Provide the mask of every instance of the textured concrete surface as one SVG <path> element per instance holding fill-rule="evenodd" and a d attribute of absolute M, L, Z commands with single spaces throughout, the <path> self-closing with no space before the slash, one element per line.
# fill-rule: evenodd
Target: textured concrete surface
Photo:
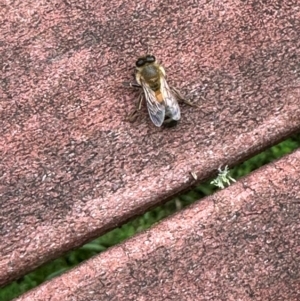
<path fill-rule="evenodd" d="M 0 8 L 0 68 L 1 72 L 0 99 L 0 195 L 0 286 L 17 278 L 41 264 L 119 225 L 134 216 L 188 188 L 194 182 L 189 171 L 196 172 L 200 181 L 213 174 L 220 165 L 231 165 L 243 160 L 300 129 L 299 95 L 300 9 L 298 1 L 186 1 L 91 1 L 36 1 L 21 1 L 5 1 Z M 169 78 L 168 82 L 201 107 L 197 109 L 182 106 L 182 120 L 177 127 L 168 129 L 153 127 L 144 107 L 141 117 L 133 124 L 125 122 L 126 115 L 134 108 L 139 92 L 122 87 L 122 81 L 131 81 L 136 57 L 150 51 L 164 64 Z"/>
<path fill-rule="evenodd" d="M 300 182 L 299 178 L 300 162 L 300 149 L 293 154 L 261 169 L 228 188 L 204 199 L 183 211 L 165 220 L 151 229 L 123 243 L 88 261 L 77 268 L 18 299 L 18 301 L 45 300 L 57 301 L 62 300 L 133 300 L 151 300 L 155 301 L 174 300 L 185 300 L 268 301 L 283 300 L 296 301 L 300 300 L 300 225 L 299 221 L 300 207 Z"/>

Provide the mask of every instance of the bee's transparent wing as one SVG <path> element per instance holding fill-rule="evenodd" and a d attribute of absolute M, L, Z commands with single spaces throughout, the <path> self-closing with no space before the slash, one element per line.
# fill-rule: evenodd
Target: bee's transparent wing
<path fill-rule="evenodd" d="M 159 103 L 156 98 L 155 93 L 145 82 L 141 82 L 141 83 L 144 93 L 146 101 L 149 114 L 151 119 L 155 126 L 159 127 L 163 124 L 165 117 L 165 106 L 163 103 Z"/>
<path fill-rule="evenodd" d="M 180 110 L 180 108 L 178 104 L 176 95 L 174 94 L 168 85 L 165 78 L 163 77 L 161 80 L 161 88 L 164 100 L 165 106 L 165 111 L 166 111 L 165 115 L 176 121 L 180 120 L 181 115 Z"/>

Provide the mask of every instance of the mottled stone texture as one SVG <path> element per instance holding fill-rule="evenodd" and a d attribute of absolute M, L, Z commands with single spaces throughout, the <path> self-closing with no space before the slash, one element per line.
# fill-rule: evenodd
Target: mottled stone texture
<path fill-rule="evenodd" d="M 277 142 L 300 129 L 300 110 L 299 106 L 300 86 L 300 6 L 298 1 L 238 1 L 234 0 L 210 1 L 104 1 L 82 0 L 51 1 L 39 0 L 7 1 L 0 5 L 0 68 L 1 72 L 0 97 L 0 237 L 0 285 L 7 283 L 49 260 L 123 223 L 130 218 L 190 187 L 194 181 L 189 172 L 196 172 L 200 181 L 212 175 L 220 165 L 233 165 Z M 156 55 L 164 65 L 169 76 L 169 82 L 199 106 L 198 109 L 182 106 L 182 121 L 176 128 L 154 128 L 144 107 L 140 118 L 133 124 L 124 121 L 127 114 L 134 108 L 139 92 L 123 87 L 122 81 L 131 81 L 136 57 L 148 51 Z M 212 286 L 222 279 L 238 291 L 239 276 L 252 270 L 263 269 L 267 259 L 252 264 L 252 257 L 246 253 L 242 260 L 249 260 L 249 271 L 227 250 L 226 243 L 232 246 L 237 239 L 235 229 L 224 229 L 221 220 L 210 219 L 211 202 L 206 202 L 208 212 L 205 217 L 211 228 L 212 248 L 222 248 L 225 260 L 232 263 L 215 273 L 209 273 L 216 261 L 222 263 L 222 258 L 211 253 L 211 259 L 206 257 L 207 267 L 202 269 L 201 256 L 205 251 L 200 243 L 198 256 L 194 255 L 190 268 L 185 267 L 186 259 L 179 250 L 187 238 L 182 237 L 177 246 L 172 246 L 172 240 L 154 252 L 161 252 L 167 260 L 173 259 L 179 270 L 173 275 L 179 281 L 189 281 L 189 269 L 197 269 L 199 278 L 190 283 L 200 295 Z M 138 271 L 129 266 L 134 280 L 136 273 L 145 273 L 145 283 L 138 288 L 145 291 L 145 299 L 151 290 L 158 293 L 157 286 L 166 286 L 166 294 L 170 284 L 152 281 L 140 261 Z M 260 241 L 260 235 L 247 237 L 242 233 L 242 238 L 252 242 L 253 254 L 263 254 L 269 240 Z M 272 220 L 268 205 L 278 211 L 283 208 L 267 204 L 271 201 L 267 194 L 263 203 L 268 207 L 257 212 Z M 191 231 L 201 231 L 186 245 L 191 247 L 202 235 L 201 225 L 191 225 Z M 273 278 L 266 277 L 266 286 L 261 282 L 261 293 L 273 286 Z M 288 258 L 278 259 L 279 268 L 289 262 L 293 268 L 293 255 Z M 216 235 L 224 230 L 230 241 L 219 242 Z M 254 222 L 246 227 L 241 233 L 251 227 L 257 231 L 267 231 Z M 281 194 L 281 188 L 270 186 L 268 193 Z M 292 275 L 296 269 L 290 268 L 283 276 L 281 285 L 285 285 L 285 275 Z M 180 216 L 183 223 L 192 217 L 185 213 Z M 134 294 L 135 289 L 126 288 L 122 293 Z M 271 265 L 271 269 L 264 274 L 271 275 L 277 268 Z M 179 247 L 170 258 L 167 251 Z M 162 232 L 154 239 L 165 240 Z M 236 199 L 228 195 L 228 200 L 234 204 Z M 249 285 L 249 296 L 256 293 Z M 279 249 L 286 255 L 284 243 Z M 165 264 L 161 258 L 157 265 L 161 267 Z M 287 235 L 286 241 L 292 243 L 293 238 Z M 185 289 L 184 285 L 176 288 L 178 292 Z M 160 267 L 153 278 L 160 275 Z M 205 282 L 205 289 L 197 284 Z M 278 282 L 275 288 L 281 291 Z M 277 201 L 286 202 L 285 197 Z M 258 188 L 261 183 L 257 177 Z"/>
<path fill-rule="evenodd" d="M 300 182 L 299 178 L 300 162 L 300 149 L 293 154 L 261 169 L 228 188 L 204 199 L 183 211 L 167 219 L 151 229 L 123 243 L 88 261 L 77 268 L 29 293 L 17 301 L 46 300 L 56 301 L 63 300 L 133 300 L 161 301 L 168 300 L 186 300 L 267 301 L 281 300 L 296 301 L 300 300 L 300 226 L 299 222 L 300 206 Z"/>

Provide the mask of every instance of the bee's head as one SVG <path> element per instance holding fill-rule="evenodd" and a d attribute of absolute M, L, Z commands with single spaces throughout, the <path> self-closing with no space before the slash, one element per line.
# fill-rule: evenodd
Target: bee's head
<path fill-rule="evenodd" d="M 148 63 L 154 63 L 156 60 L 155 56 L 151 55 L 146 55 L 146 56 L 139 58 L 136 62 L 136 67 L 141 67 Z"/>

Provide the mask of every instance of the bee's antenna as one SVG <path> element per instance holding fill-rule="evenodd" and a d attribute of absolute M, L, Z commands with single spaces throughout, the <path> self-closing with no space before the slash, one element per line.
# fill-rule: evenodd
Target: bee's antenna
<path fill-rule="evenodd" d="M 153 45 L 151 43 L 147 43 L 147 53 L 145 54 L 151 55 L 149 54 L 153 54 L 151 49 L 153 49 Z"/>

